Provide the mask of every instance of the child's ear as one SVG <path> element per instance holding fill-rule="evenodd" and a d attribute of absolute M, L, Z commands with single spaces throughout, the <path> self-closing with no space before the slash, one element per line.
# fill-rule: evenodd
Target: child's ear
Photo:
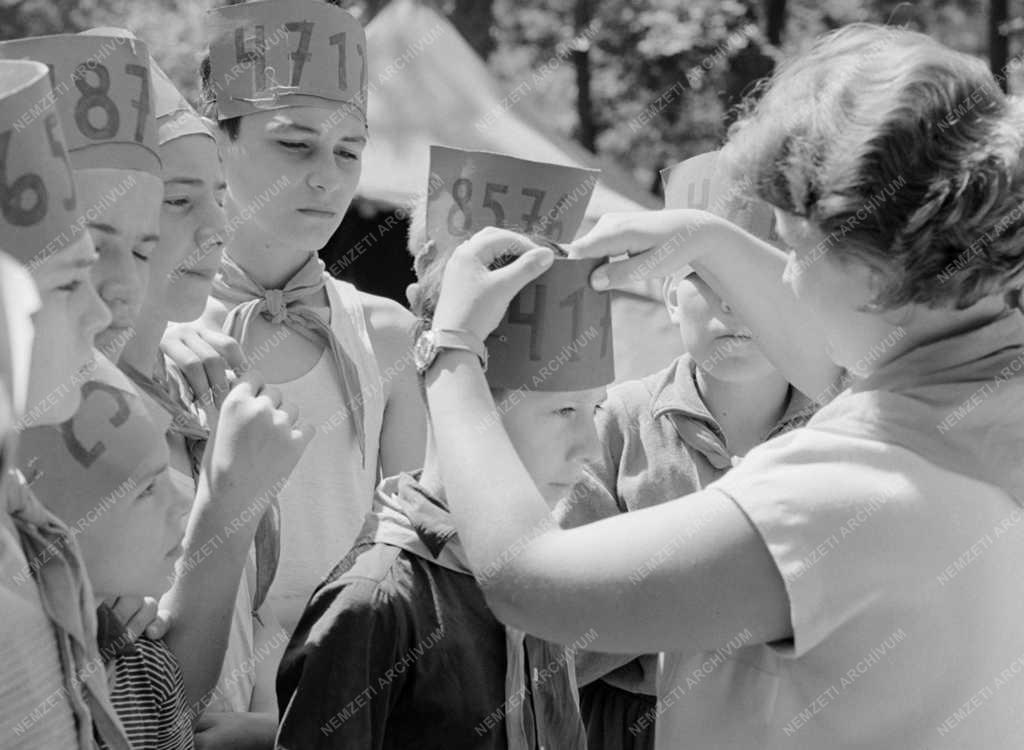
<path fill-rule="evenodd" d="M 664 279 L 662 289 L 663 300 L 669 315 L 670 320 L 674 323 L 678 323 L 679 308 L 677 291 L 678 283 L 678 279 L 673 276 L 669 276 Z"/>

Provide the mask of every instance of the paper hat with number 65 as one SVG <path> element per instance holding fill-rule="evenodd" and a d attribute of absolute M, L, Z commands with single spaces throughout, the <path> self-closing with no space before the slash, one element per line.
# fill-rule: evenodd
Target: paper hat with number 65
<path fill-rule="evenodd" d="M 366 65 L 366 38 L 362 27 L 356 19 L 340 7 L 318 0 L 257 0 L 209 10 L 210 64 L 210 85 L 216 99 L 219 120 L 292 106 L 345 104 L 354 107 L 365 120 L 368 73 Z"/>
<path fill-rule="evenodd" d="M 72 506 L 85 510 L 140 490 L 147 471 L 168 465 L 168 451 L 165 434 L 171 418 L 161 411 L 150 411 L 130 381 L 106 358 L 98 354 L 93 368 L 81 383 L 82 403 L 73 418 L 61 424 L 33 427 L 22 432 L 19 439 L 19 465 L 39 499 L 62 515 Z"/>
<path fill-rule="evenodd" d="M 61 239 L 70 236 L 78 205 L 73 176 L 46 66 L 38 62 L 0 60 L 0 120 L 4 128 L 0 133 L 0 162 L 3 166 L 3 196 L 0 208 L 0 248 L 28 267 L 68 245 Z"/>
<path fill-rule="evenodd" d="M 661 175 L 665 196 L 665 209 L 690 208 L 704 210 L 726 219 L 767 242 L 773 240 L 774 216 L 771 206 L 751 196 L 741 181 L 732 180 L 719 162 L 719 151 L 712 151 L 692 157 L 662 171 Z M 678 276 L 684 275 L 692 269 L 686 268 L 679 272 Z"/>
<path fill-rule="evenodd" d="M 603 386 L 615 380 L 609 294 L 595 292 L 589 285 L 590 272 L 603 261 L 557 258 L 550 269 L 525 287 L 512 301 L 499 326 L 486 341 L 489 358 L 487 377 L 491 387 L 540 391 L 575 391 Z M 499 226 L 550 242 L 571 241 L 578 231 L 597 180 L 597 170 L 530 161 L 504 155 L 431 146 L 429 190 L 427 200 L 427 234 L 443 256 L 484 227 Z"/>
<path fill-rule="evenodd" d="M 158 154 L 149 65 L 149 50 L 142 41 L 128 37 L 73 34 L 33 37 L 0 43 L 0 59 L 32 59 L 46 64 L 50 70 L 50 80 L 74 169 L 112 168 L 137 170 L 161 176 L 161 162 Z"/>

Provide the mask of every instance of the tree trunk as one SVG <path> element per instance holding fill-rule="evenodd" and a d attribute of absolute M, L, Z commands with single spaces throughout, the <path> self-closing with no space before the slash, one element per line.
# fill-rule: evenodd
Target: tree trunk
<path fill-rule="evenodd" d="M 591 152 L 596 152 L 596 127 L 594 119 L 591 86 L 591 72 L 589 52 L 590 42 L 585 40 L 574 47 L 571 54 L 576 73 L 578 126 L 577 137 L 578 142 Z M 574 26 L 577 37 L 585 32 L 592 20 L 592 11 L 591 0 L 576 0 L 574 12 Z"/>
<path fill-rule="evenodd" d="M 1005 31 L 1008 12 L 1008 0 L 990 0 L 988 31 L 989 31 L 989 48 L 990 68 L 997 76 L 998 81 L 1004 92 L 1008 90 L 1007 76 L 1003 72 L 1007 65 L 1009 59 L 1008 36 Z"/>

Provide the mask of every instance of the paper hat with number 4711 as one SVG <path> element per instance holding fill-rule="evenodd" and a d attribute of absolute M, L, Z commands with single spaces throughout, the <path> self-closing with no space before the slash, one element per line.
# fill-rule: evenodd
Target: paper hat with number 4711
<path fill-rule="evenodd" d="M 318 0 L 256 0 L 209 10 L 210 66 L 210 86 L 216 99 L 219 120 L 292 106 L 315 105 L 347 105 L 357 110 L 365 121 L 367 80 L 366 35 L 359 21 L 340 7 Z"/>
<path fill-rule="evenodd" d="M 491 387 L 540 391 L 579 391 L 606 385 L 614 380 L 610 294 L 594 292 L 589 283 L 590 274 L 603 260 L 557 258 L 551 268 L 526 286 L 512 301 L 499 326 L 486 341 L 489 358 L 487 378 Z M 429 190 L 427 194 L 427 235 L 445 258 L 453 248 L 484 227 L 498 226 L 549 242 L 570 242 L 578 231 L 597 180 L 597 170 L 530 161 L 500 154 L 431 146 Z"/>
<path fill-rule="evenodd" d="M 49 67 L 51 85 L 73 169 L 109 168 L 137 170 L 161 176 L 161 164 L 157 146 L 149 63 L 149 52 L 144 42 L 130 37 L 77 34 L 63 34 L 51 36 L 33 37 L 0 43 L 0 59 L 35 59 Z"/>

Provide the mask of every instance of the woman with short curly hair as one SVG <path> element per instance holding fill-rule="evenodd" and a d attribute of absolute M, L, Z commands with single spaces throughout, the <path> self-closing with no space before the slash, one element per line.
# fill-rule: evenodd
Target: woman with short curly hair
<path fill-rule="evenodd" d="M 476 357 L 447 351 L 426 375 L 426 390 L 450 505 L 472 566 L 499 570 L 483 586 L 490 607 L 504 622 L 547 639 L 566 642 L 592 627 L 601 651 L 664 651 L 655 716 L 660 748 L 1017 748 L 1024 695 L 1024 590 L 1020 582 L 1024 550 L 1024 319 L 1019 308 L 1024 251 L 1024 107 L 1001 92 L 982 62 L 906 30 L 857 25 L 824 37 L 802 56 L 781 67 L 759 101 L 734 127 L 724 151 L 741 186 L 774 206 L 785 253 L 704 211 L 678 210 L 607 216 L 568 250 L 590 257 L 659 248 L 596 272 L 613 284 L 639 273 L 667 274 L 691 262 L 734 306 L 787 377 L 825 405 L 806 426 L 759 446 L 721 480 L 683 499 L 570 530 L 553 529 L 545 506 L 496 420 L 485 420 L 493 405 Z M 458 249 L 448 265 L 433 326 L 487 335 L 518 288 L 550 263 L 550 252 L 506 231 L 485 230 Z M 494 272 L 486 266 L 512 244 L 525 252 L 516 263 Z"/>

